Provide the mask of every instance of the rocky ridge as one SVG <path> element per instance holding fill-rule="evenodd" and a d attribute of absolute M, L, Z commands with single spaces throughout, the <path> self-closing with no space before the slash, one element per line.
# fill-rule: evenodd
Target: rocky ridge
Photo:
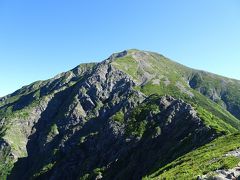
<path fill-rule="evenodd" d="M 9 179 L 16 179 L 20 177 L 24 179 L 101 179 L 123 179 L 127 177 L 131 179 L 139 179 L 158 168 L 163 166 L 181 156 L 227 133 L 237 131 L 233 125 L 240 125 L 236 118 L 216 104 L 208 99 L 209 95 L 200 90 L 198 82 L 193 83 L 192 78 L 194 77 L 191 70 L 166 59 L 162 56 L 155 53 L 135 50 L 130 50 L 114 54 L 101 63 L 83 64 L 65 73 L 60 74 L 52 79 L 45 81 L 36 82 L 0 99 L 0 119 L 1 125 L 0 158 L 0 177 L 5 178 L 10 171 Z M 208 122 L 205 116 L 201 116 L 195 106 L 196 101 L 198 106 L 209 107 L 213 114 L 207 114 L 213 119 Z M 226 117 L 226 119 L 214 119 L 214 116 Z M 204 106 L 201 101 L 209 103 Z M 210 123 L 214 120 L 217 124 Z M 209 97 L 214 101 L 217 99 Z M 207 96 L 201 96 L 200 93 Z"/>

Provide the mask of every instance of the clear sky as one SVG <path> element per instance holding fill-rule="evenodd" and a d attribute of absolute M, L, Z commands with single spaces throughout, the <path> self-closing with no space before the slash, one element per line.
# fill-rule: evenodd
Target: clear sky
<path fill-rule="evenodd" d="M 83 62 L 98 61 L 105 59 L 114 52 L 132 48 L 155 51 L 160 53 L 176 61 L 194 68 L 201 69 L 209 71 L 230 77 L 240 79 L 240 0 L 234 0 L 116 0 L 0 0 L 0 97 L 14 91 L 22 86 L 37 80 L 43 80 L 51 77 L 59 73 L 70 69 Z"/>

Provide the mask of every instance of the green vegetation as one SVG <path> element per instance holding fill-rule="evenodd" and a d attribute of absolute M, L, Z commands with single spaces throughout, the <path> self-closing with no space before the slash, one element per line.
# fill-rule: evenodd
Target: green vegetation
<path fill-rule="evenodd" d="M 101 179 L 102 175 L 102 174 L 105 170 L 107 168 L 103 167 L 101 168 L 95 168 L 92 172 L 88 173 L 87 173 L 84 175 L 78 178 L 80 180 L 86 180 L 99 179 L 97 178 Z"/>
<path fill-rule="evenodd" d="M 144 133 L 146 129 L 147 122 L 146 121 L 147 116 L 151 114 L 153 116 L 161 111 L 160 110 L 158 104 L 158 102 L 161 97 L 160 95 L 154 94 L 156 95 L 151 95 L 147 100 L 132 110 L 130 115 L 129 118 L 126 123 L 126 131 L 128 135 L 138 136 L 141 137 Z M 219 135 L 235 133 L 239 131 L 234 127 L 230 125 L 227 121 L 219 118 L 215 115 L 210 112 L 212 111 L 207 110 L 200 106 L 192 103 L 192 104 L 195 108 L 197 112 L 199 117 L 202 119 L 205 124 L 215 130 Z M 120 116 L 123 116 L 123 114 L 118 112 L 116 116 L 114 116 L 118 121 L 124 119 Z M 153 127 L 155 126 L 150 126 Z"/>
<path fill-rule="evenodd" d="M 135 61 L 136 60 L 131 57 L 133 56 L 126 56 L 124 57 L 118 58 L 117 61 L 114 61 L 113 64 L 118 68 L 122 69 L 128 74 L 131 76 L 132 76 L 132 78 L 137 80 L 138 79 L 138 75 L 136 70 L 138 66 L 138 63 Z"/>
<path fill-rule="evenodd" d="M 239 131 L 221 119 L 215 116 L 211 113 L 208 111 L 207 111 L 201 107 L 197 107 L 196 109 L 198 113 L 198 115 L 204 122 L 206 124 L 212 128 L 215 129 L 217 133 L 222 134 L 226 134 L 235 133 Z"/>
<path fill-rule="evenodd" d="M 142 93 L 149 95 L 154 94 L 158 94 L 162 96 L 167 94 L 173 96 L 173 97 L 182 99 L 187 102 L 193 105 L 194 106 L 202 107 L 217 117 L 218 117 L 223 120 L 227 123 L 231 125 L 235 128 L 239 130 L 240 130 L 240 121 L 222 107 L 196 91 L 190 90 L 188 90 L 194 94 L 194 96 L 193 97 L 189 97 L 186 93 L 181 92 L 177 87 L 171 84 L 167 86 L 163 84 L 158 85 L 154 85 L 150 83 L 148 83 L 142 87 L 139 88 Z"/>
<path fill-rule="evenodd" d="M 53 135 L 58 135 L 59 133 L 57 125 L 54 123 L 50 128 L 50 133 L 48 134 L 55 136 Z"/>
<path fill-rule="evenodd" d="M 147 127 L 146 128 L 147 124 L 146 117 L 150 114 L 154 115 L 160 112 L 159 105 L 158 107 L 157 102 L 159 98 L 159 96 L 155 95 L 151 95 L 147 100 L 147 101 L 141 104 L 132 110 L 130 115 L 129 119 L 126 120 L 126 134 L 138 137 L 142 137 Z"/>
<path fill-rule="evenodd" d="M 113 117 L 112 119 L 115 121 L 122 123 L 124 122 L 124 113 L 122 111 L 118 111 Z"/>
<path fill-rule="evenodd" d="M 21 96 L 18 95 L 10 97 L 5 100 L 1 102 L 0 103 L 0 108 L 5 105 L 8 104 L 14 103 L 15 101 L 16 103 L 17 99 L 18 101 Z"/>
<path fill-rule="evenodd" d="M 240 90 L 240 85 L 239 81 L 232 79 L 227 78 L 213 74 L 204 72 L 202 71 L 193 71 L 191 76 L 189 76 L 190 84 L 191 87 L 196 90 L 199 91 L 205 96 L 212 99 L 218 104 L 221 106 L 226 106 L 228 111 L 237 118 L 240 119 L 240 114 L 238 110 L 236 109 L 240 109 L 240 93 L 239 88 Z"/>
<path fill-rule="evenodd" d="M 183 156 L 178 158 L 172 162 L 162 167 L 158 170 L 152 174 L 145 177 L 144 179 L 195 179 L 199 175 L 203 175 L 218 169 L 230 169 L 236 166 L 240 160 L 239 158 L 232 156 L 225 156 L 225 154 L 240 147 L 240 141 L 239 143 L 240 134 L 233 134 L 231 135 L 223 136 L 199 148 L 188 153 Z"/>
<path fill-rule="evenodd" d="M 11 169 L 13 168 L 13 164 L 14 162 L 12 157 L 9 157 L 10 149 L 10 147 L 5 147 L 7 148 L 2 149 L 0 153 L 0 179 L 7 179 L 7 177 L 10 173 Z"/>
<path fill-rule="evenodd" d="M 20 128 L 19 126 L 13 125 L 7 130 L 3 138 L 5 140 L 10 144 L 12 152 L 13 152 L 19 157 L 23 157 L 27 156 L 26 147 L 26 142 L 27 144 L 26 138 L 24 134 Z"/>
<path fill-rule="evenodd" d="M 176 98 L 187 99 L 192 99 L 186 94 L 181 92 L 178 88 L 178 87 L 173 84 L 165 85 L 164 82 L 160 82 L 160 84 L 159 85 L 155 85 L 151 83 L 153 82 L 150 82 L 140 88 L 140 91 L 147 95 L 156 94 L 163 96 L 164 95 L 170 95 Z"/>
<path fill-rule="evenodd" d="M 21 125 L 25 123 L 29 118 L 31 116 L 32 112 L 35 107 L 39 106 L 40 102 L 48 101 L 48 95 L 42 97 L 39 88 L 44 85 L 48 81 L 39 81 L 24 87 L 16 92 L 14 96 L 10 96 L 4 101 L 0 103 L 0 120 L 4 118 L 4 123 L 0 130 L 0 137 L 4 140 L 9 143 L 10 147 L 9 148 L 9 153 L 11 152 L 15 156 L 19 158 L 26 157 L 27 155 L 26 147 L 27 141 L 26 133 Z M 0 179 L 6 179 L 6 177 L 10 172 L 13 167 L 15 160 L 7 153 L 2 153 L 3 149 L 0 153 Z M 50 129 L 50 134 L 54 135 L 58 134 L 57 126 L 53 124 L 53 125 Z M 44 168 L 43 170 L 45 171 L 50 168 Z M 49 94 L 50 97 L 53 94 Z"/>
<path fill-rule="evenodd" d="M 36 178 L 46 173 L 52 169 L 54 167 L 55 163 L 54 161 L 54 163 L 50 163 L 45 165 L 46 166 L 43 166 L 41 170 L 33 175 L 33 178 Z"/>
<path fill-rule="evenodd" d="M 146 120 L 136 121 L 137 120 L 133 118 L 131 119 L 130 120 L 127 125 L 127 129 L 126 131 L 127 135 L 130 135 L 138 137 L 142 137 L 146 129 L 147 122 Z"/>
<path fill-rule="evenodd" d="M 0 160 L 1 165 L 0 163 L 0 179 L 7 179 L 7 176 L 10 174 L 11 170 L 12 169 L 14 164 L 13 165 L 13 160 L 10 160 L 2 162 Z"/>

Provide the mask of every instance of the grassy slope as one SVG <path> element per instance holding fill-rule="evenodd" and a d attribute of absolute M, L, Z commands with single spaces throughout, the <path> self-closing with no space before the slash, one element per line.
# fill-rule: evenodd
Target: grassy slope
<path fill-rule="evenodd" d="M 240 133 L 236 134 L 233 134 L 221 137 L 195 150 L 190 152 L 168 164 L 150 175 L 145 177 L 144 179 L 196 179 L 197 175 L 202 175 L 218 169 L 229 169 L 235 167 L 238 163 L 240 161 L 239 158 L 231 156 L 223 156 L 228 152 L 236 149 L 240 147 L 240 141 L 239 143 Z"/>
<path fill-rule="evenodd" d="M 240 121 L 230 113 L 219 105 L 197 91 L 189 87 L 186 80 L 196 71 L 179 64 L 172 61 L 160 55 L 153 53 L 142 54 L 143 52 L 133 50 L 128 52 L 126 56 L 119 58 L 112 62 L 114 66 L 128 74 L 139 84 L 136 86 L 136 90 L 140 90 L 142 92 L 147 95 L 155 94 L 164 95 L 170 95 L 176 98 L 180 98 L 191 104 L 195 106 L 200 106 L 214 114 L 216 116 L 222 119 L 227 123 L 240 130 Z M 141 83 L 141 77 L 145 74 L 149 77 L 151 77 L 147 82 Z M 210 82 L 221 77 L 216 75 L 208 81 Z M 135 53 L 136 54 L 142 57 L 136 57 Z M 144 65 L 141 64 L 148 64 L 148 66 Z M 213 82 L 212 85 L 217 85 Z M 238 96 L 235 93 L 234 96 Z M 240 92 L 239 95 L 240 98 Z"/>
<path fill-rule="evenodd" d="M 194 89 L 200 92 L 204 95 L 208 97 L 218 104 L 222 106 L 226 106 L 226 109 L 239 119 L 240 119 L 240 111 L 239 113 L 240 105 L 240 81 L 232 79 L 209 73 L 203 71 L 199 71 L 193 70 L 191 75 L 188 77 L 189 81 L 189 83 L 193 89 Z"/>

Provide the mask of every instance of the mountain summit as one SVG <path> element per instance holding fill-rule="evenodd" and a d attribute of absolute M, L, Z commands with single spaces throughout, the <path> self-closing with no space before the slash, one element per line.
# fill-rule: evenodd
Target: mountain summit
<path fill-rule="evenodd" d="M 35 82 L 18 90 L 11 94 L 0 99 L 0 179 L 130 179 L 206 179 L 213 176 L 217 177 L 238 176 L 237 165 L 240 160 L 238 154 L 240 146 L 240 92 L 240 81 L 189 68 L 175 62 L 157 53 L 132 49 L 113 54 L 107 59 L 99 63 L 82 64 L 71 70 L 48 80 Z"/>

